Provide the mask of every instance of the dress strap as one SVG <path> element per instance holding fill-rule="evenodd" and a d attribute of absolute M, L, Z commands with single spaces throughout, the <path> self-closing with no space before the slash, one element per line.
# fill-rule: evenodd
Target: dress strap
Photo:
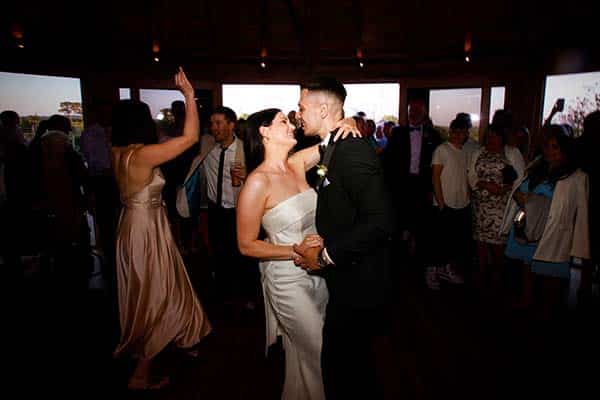
<path fill-rule="evenodd" d="M 126 155 L 125 160 L 125 188 L 128 188 L 129 178 L 129 163 L 132 155 L 135 151 L 136 149 L 134 148 Z"/>

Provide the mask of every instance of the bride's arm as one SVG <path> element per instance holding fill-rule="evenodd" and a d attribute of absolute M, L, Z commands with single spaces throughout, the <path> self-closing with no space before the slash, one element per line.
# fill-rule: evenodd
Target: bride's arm
<path fill-rule="evenodd" d="M 319 143 L 295 153 L 289 157 L 288 162 L 293 164 L 298 163 L 303 166 L 305 171 L 307 171 L 313 167 L 319 162 L 320 158 L 318 147 L 321 144 Z M 334 142 L 341 138 L 344 139 L 351 134 L 354 137 L 361 137 L 360 131 L 359 131 L 353 118 L 347 118 L 338 122 L 336 128 L 338 128 L 333 140 Z"/>
<path fill-rule="evenodd" d="M 303 170 L 307 171 L 317 164 L 320 160 L 320 156 L 318 148 L 319 144 L 311 146 L 292 154 L 288 159 L 288 163 L 295 165 L 302 166 Z"/>
<path fill-rule="evenodd" d="M 267 198 L 267 190 L 269 185 L 268 178 L 261 174 L 253 173 L 247 179 L 239 196 L 236 212 L 237 226 L 237 238 L 239 250 L 243 255 L 260 259 L 283 260 L 291 260 L 297 256 L 293 249 L 293 243 L 288 246 L 272 244 L 258 239 L 262 217 L 265 211 Z"/>

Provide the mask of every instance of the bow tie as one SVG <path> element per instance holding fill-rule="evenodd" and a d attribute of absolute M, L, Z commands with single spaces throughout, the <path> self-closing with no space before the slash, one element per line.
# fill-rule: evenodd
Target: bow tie
<path fill-rule="evenodd" d="M 422 130 L 422 126 L 409 126 L 409 132 L 416 131 L 420 131 Z"/>

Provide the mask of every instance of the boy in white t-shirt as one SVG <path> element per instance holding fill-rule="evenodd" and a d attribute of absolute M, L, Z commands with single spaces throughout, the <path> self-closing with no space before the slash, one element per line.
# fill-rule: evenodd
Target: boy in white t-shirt
<path fill-rule="evenodd" d="M 467 178 L 467 153 L 462 147 L 469 133 L 467 124 L 461 119 L 457 118 L 451 122 L 448 141 L 438 146 L 433 155 L 432 162 L 432 180 L 434 191 L 434 206 L 437 207 L 434 245 L 436 245 L 435 258 L 427 269 L 426 280 L 429 287 L 433 289 L 439 288 L 439 279 L 443 279 L 453 283 L 464 283 L 460 273 L 469 261 L 469 252 L 471 237 L 471 220 L 469 190 Z"/>

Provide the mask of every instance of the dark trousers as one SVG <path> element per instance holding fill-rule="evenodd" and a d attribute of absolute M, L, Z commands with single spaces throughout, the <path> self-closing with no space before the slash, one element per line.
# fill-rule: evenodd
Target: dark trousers
<path fill-rule="evenodd" d="M 375 351 L 375 337 L 383 333 L 385 322 L 383 309 L 357 309 L 343 305 L 337 305 L 330 300 L 327 309 L 325 323 L 323 331 L 323 344 L 321 356 L 322 372 L 325 391 L 327 400 L 346 399 L 379 399 L 383 398 L 382 386 L 377 383 L 377 375 Z"/>
<path fill-rule="evenodd" d="M 102 265 L 102 272 L 104 280 L 112 299 L 116 300 L 117 291 L 116 287 L 115 256 L 115 252 L 116 232 L 120 208 L 119 193 L 114 176 L 109 175 L 104 176 L 92 176 L 89 180 L 89 184 L 95 200 L 94 215 L 94 221 L 96 225 L 98 236 L 100 246 L 104 254 Z"/>
<path fill-rule="evenodd" d="M 402 179 L 400 185 L 396 190 L 396 194 L 394 200 L 394 204 L 398 221 L 397 226 L 398 228 L 394 238 L 396 249 L 400 249 L 408 245 L 409 252 L 414 258 L 409 264 L 419 267 L 425 267 L 428 262 L 428 256 L 430 252 L 430 232 L 433 215 L 431 206 L 432 202 L 432 197 L 431 178 L 411 174 Z M 411 252 L 409 243 L 405 243 L 402 237 L 405 230 L 409 231 L 414 239 L 414 248 Z"/>
<path fill-rule="evenodd" d="M 470 264 L 472 252 L 472 231 L 471 208 L 468 206 L 461 209 L 454 209 L 446 206 L 442 211 L 437 208 L 434 209 L 434 224 L 429 228 L 434 230 L 432 239 L 434 240 L 431 253 L 432 254 L 431 261 L 431 265 L 442 266 L 451 263 L 456 265 L 460 270 L 464 272 Z"/>
<path fill-rule="evenodd" d="M 20 261 L 21 252 L 19 246 L 20 239 L 23 237 L 22 232 L 23 226 L 19 219 L 24 217 L 18 208 L 9 203 L 0 205 L 0 255 L 3 259 L 3 277 L 8 282 L 18 282 L 23 276 L 22 267 Z"/>
<path fill-rule="evenodd" d="M 257 290 L 257 267 L 256 262 L 240 254 L 237 242 L 236 215 L 235 209 L 230 209 L 211 207 L 208 214 L 208 228 L 209 238 L 212 250 L 212 264 L 218 298 L 227 301 L 239 300 L 248 301 L 255 301 L 255 294 Z"/>

